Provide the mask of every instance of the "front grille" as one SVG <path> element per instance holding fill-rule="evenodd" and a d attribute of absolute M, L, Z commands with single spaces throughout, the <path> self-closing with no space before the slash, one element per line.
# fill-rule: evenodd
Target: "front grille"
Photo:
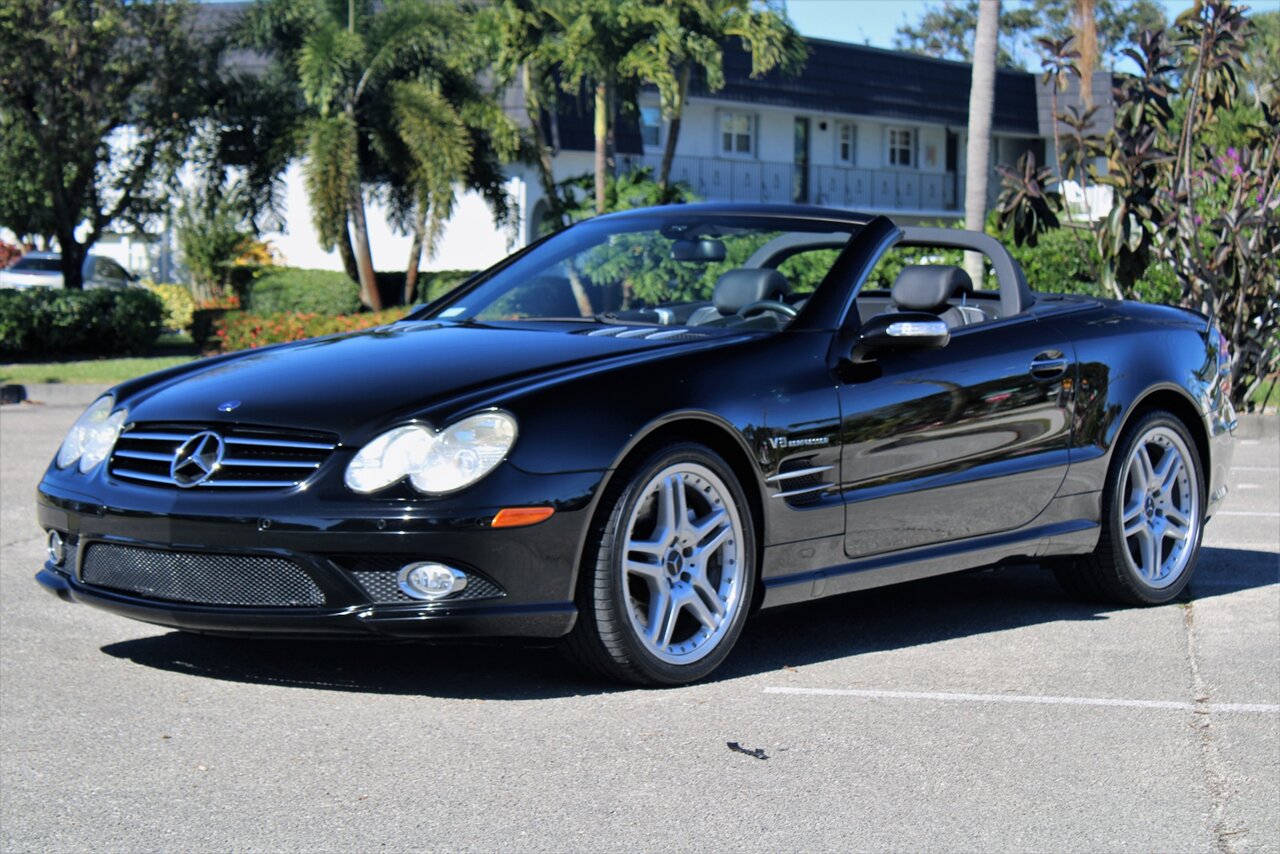
<path fill-rule="evenodd" d="M 216 605 L 279 607 L 318 606 L 324 604 L 324 595 L 310 576 L 294 561 L 277 557 L 160 550 L 107 543 L 91 543 L 85 551 L 80 578 L 86 584 L 159 600 Z"/>
<path fill-rule="evenodd" d="M 272 489 L 289 488 L 304 482 L 321 466 L 336 446 L 336 438 L 329 434 L 263 428 L 147 423 L 133 424 L 118 439 L 109 464 L 110 474 L 124 479 L 173 488 Z M 206 478 L 199 480 L 200 470 L 191 466 L 179 472 L 187 482 L 180 482 L 171 474 L 176 454 L 195 437 L 207 432 L 213 434 L 222 441 L 222 460 Z"/>
<path fill-rule="evenodd" d="M 340 556 L 332 559 L 347 569 L 368 595 L 371 602 L 377 604 L 400 603 L 420 603 L 424 601 L 409 596 L 399 588 L 398 579 L 400 568 L 419 559 L 406 556 Z M 489 579 L 474 572 L 466 572 L 467 584 L 461 592 L 442 601 L 451 602 L 505 597 L 504 591 Z"/>

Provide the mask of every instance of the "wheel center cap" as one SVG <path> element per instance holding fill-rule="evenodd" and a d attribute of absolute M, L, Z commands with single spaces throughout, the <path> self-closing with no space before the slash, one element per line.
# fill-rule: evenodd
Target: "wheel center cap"
<path fill-rule="evenodd" d="M 672 549 L 667 555 L 664 562 L 665 568 L 668 574 L 673 577 L 677 576 L 681 573 L 683 566 L 683 558 L 679 551 Z"/>
<path fill-rule="evenodd" d="M 1153 516 L 1155 511 L 1155 503 L 1153 498 L 1149 496 L 1146 501 L 1145 508 L 1145 512 L 1148 517 Z"/>

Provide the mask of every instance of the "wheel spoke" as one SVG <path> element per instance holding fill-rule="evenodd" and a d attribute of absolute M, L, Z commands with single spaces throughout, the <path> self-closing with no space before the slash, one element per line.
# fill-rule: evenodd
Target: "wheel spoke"
<path fill-rule="evenodd" d="M 1124 535 L 1127 539 L 1137 533 L 1139 529 L 1145 526 L 1144 506 L 1140 497 L 1128 505 L 1122 513 L 1122 520 Z"/>
<path fill-rule="evenodd" d="M 662 533 L 653 539 L 664 541 L 678 533 L 679 527 L 677 516 L 677 493 L 682 504 L 683 502 L 683 483 L 679 475 L 672 475 L 664 480 L 658 493 L 658 504 L 657 515 L 659 522 L 659 528 Z"/>
<path fill-rule="evenodd" d="M 1190 533 L 1189 529 L 1184 525 L 1174 524 L 1166 514 L 1166 523 L 1163 529 L 1162 536 L 1170 538 L 1180 542 L 1186 541 Z"/>
<path fill-rule="evenodd" d="M 650 540 L 628 539 L 626 546 L 628 552 L 638 552 L 649 555 L 661 560 L 668 547 L 668 537 L 658 536 L 654 539 Z M 655 534 L 662 534 L 656 530 Z"/>
<path fill-rule="evenodd" d="M 1158 542 L 1154 532 L 1145 524 L 1137 533 L 1140 558 L 1139 570 L 1146 578 L 1155 579 L 1158 568 Z"/>
<path fill-rule="evenodd" d="M 646 636 L 649 642 L 660 649 L 665 649 L 670 646 L 681 604 L 666 590 L 661 590 L 654 593 L 651 603 Z"/>
<path fill-rule="evenodd" d="M 664 568 L 660 565 L 649 564 L 644 562 L 630 559 L 626 561 L 626 569 L 627 573 L 645 578 L 647 580 L 657 584 L 665 582 L 665 575 Z"/>
<path fill-rule="evenodd" d="M 722 618 L 726 610 L 725 602 L 720 598 L 718 593 L 712 586 L 705 573 L 699 573 L 694 580 L 695 593 L 700 594 L 701 600 L 707 605 L 716 618 Z"/>
<path fill-rule="evenodd" d="M 1144 492 L 1149 489 L 1154 480 L 1154 473 L 1151 461 L 1145 443 L 1139 445 L 1134 455 L 1130 472 L 1136 486 Z"/>
<path fill-rule="evenodd" d="M 704 567 L 718 549 L 729 540 L 733 532 L 732 527 L 727 525 L 704 544 L 695 547 L 692 558 L 700 567 Z"/>
<path fill-rule="evenodd" d="M 1169 503 L 1162 506 L 1162 510 L 1166 519 L 1170 524 L 1185 528 L 1189 527 L 1189 519 L 1187 515 L 1182 509 L 1175 506 Z"/>
<path fill-rule="evenodd" d="M 690 595 L 684 600 L 684 606 L 688 608 L 690 614 L 709 630 L 713 630 L 718 626 L 718 621 L 701 597 L 696 592 L 690 591 Z"/>
<path fill-rule="evenodd" d="M 728 513 L 722 508 L 718 508 L 692 524 L 692 532 L 695 542 L 700 542 L 719 526 L 727 521 Z"/>
<path fill-rule="evenodd" d="M 1165 452 L 1160 464 L 1153 474 L 1153 478 L 1159 484 L 1158 492 L 1165 496 L 1171 495 L 1176 483 L 1177 478 L 1182 469 L 1182 460 L 1177 451 L 1170 449 Z"/>

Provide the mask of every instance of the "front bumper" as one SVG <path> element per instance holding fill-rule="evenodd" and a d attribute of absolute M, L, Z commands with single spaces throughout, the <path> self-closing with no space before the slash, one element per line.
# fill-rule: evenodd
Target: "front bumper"
<path fill-rule="evenodd" d="M 579 556 L 601 472 L 533 476 L 515 472 L 504 478 L 537 483 L 537 492 L 507 488 L 530 504 L 554 504 L 558 511 L 547 521 L 523 528 L 493 529 L 487 524 L 497 509 L 471 504 L 470 510 L 414 507 L 392 516 L 386 508 L 356 503 L 341 510 L 297 495 L 291 503 L 246 512 L 245 502 L 209 502 L 195 496 L 129 487 L 108 504 L 46 478 L 38 493 L 38 520 L 45 530 L 60 532 L 68 548 L 61 564 L 49 559 L 35 578 L 44 588 L 66 601 L 83 603 L 140 621 L 195 632 L 286 637 L 365 637 L 437 639 L 492 637 L 556 638 L 570 632 L 576 618 L 573 593 Z M 191 566 L 194 559 L 206 575 L 222 561 L 234 566 L 290 565 L 314 596 L 286 604 L 238 601 L 233 597 L 200 602 L 198 585 L 174 576 L 174 567 Z M 454 597 L 433 601 L 410 600 L 394 583 L 400 566 L 419 561 L 437 561 L 467 572 L 469 587 Z M 166 563 L 167 581 L 147 582 L 144 560 L 128 567 L 129 583 L 104 582 L 99 558 L 85 571 L 94 547 L 130 555 L 180 556 Z M 226 575 L 214 584 L 221 591 L 226 589 Z"/>

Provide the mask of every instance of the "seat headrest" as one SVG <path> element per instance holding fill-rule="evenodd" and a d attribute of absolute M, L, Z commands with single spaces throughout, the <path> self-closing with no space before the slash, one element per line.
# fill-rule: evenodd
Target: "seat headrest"
<path fill-rule="evenodd" d="M 899 309 L 937 313 L 946 309 L 948 300 L 957 296 L 972 293 L 973 287 L 969 276 L 961 267 L 942 265 L 908 265 L 901 271 L 892 287 L 892 301 Z"/>
<path fill-rule="evenodd" d="M 748 304 L 768 299 L 780 299 L 789 292 L 790 287 L 785 277 L 775 269 L 768 268 L 750 269 L 740 268 L 727 271 L 719 277 L 713 293 L 713 304 L 721 315 L 733 315 Z"/>

